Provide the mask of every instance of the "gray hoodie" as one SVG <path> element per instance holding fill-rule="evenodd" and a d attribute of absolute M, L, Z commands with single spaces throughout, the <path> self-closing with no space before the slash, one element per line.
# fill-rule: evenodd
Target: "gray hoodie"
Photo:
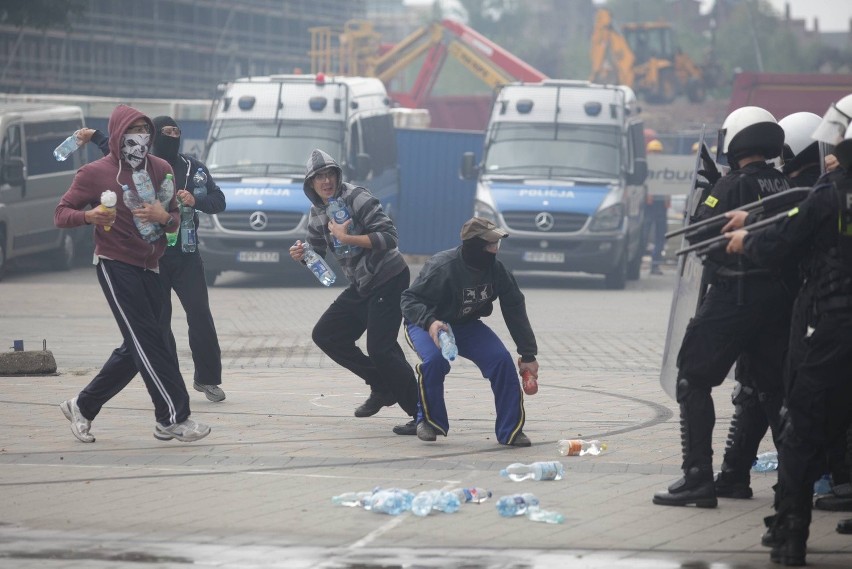
<path fill-rule="evenodd" d="M 335 255 L 345 275 L 360 294 L 366 296 L 374 289 L 402 272 L 407 266 L 398 248 L 398 234 L 393 222 L 384 212 L 379 201 L 365 188 L 342 182 L 342 169 L 331 156 L 319 149 L 314 149 L 307 162 L 305 180 L 303 187 L 305 194 L 312 203 L 306 239 L 317 252 L 325 258 L 327 251 L 332 251 L 332 236 L 328 229 L 329 217 L 327 213 L 327 206 L 310 185 L 309 180 L 320 170 L 331 167 L 337 169 L 339 184 L 333 199 L 342 199 L 350 213 L 355 233 L 369 236 L 372 248 L 353 248 L 352 254 L 345 256 Z"/>

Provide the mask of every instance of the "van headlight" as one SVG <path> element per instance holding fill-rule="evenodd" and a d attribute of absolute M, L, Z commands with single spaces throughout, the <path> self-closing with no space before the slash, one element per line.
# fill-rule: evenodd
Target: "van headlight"
<path fill-rule="evenodd" d="M 211 215 L 202 212 L 198 212 L 199 225 L 199 229 L 204 229 L 213 230 L 215 227 Z"/>
<path fill-rule="evenodd" d="M 493 208 L 481 201 L 474 201 L 474 211 L 473 213 L 474 217 L 480 217 L 491 221 L 499 225 L 496 212 Z"/>
<path fill-rule="evenodd" d="M 624 215 L 624 208 L 622 203 L 617 203 L 599 211 L 594 215 L 591 223 L 589 229 L 596 232 L 611 231 L 618 230 L 621 226 Z"/>

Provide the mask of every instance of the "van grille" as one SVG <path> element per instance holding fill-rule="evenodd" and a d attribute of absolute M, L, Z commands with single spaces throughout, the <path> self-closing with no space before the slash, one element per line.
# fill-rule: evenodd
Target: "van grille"
<path fill-rule="evenodd" d="M 588 216 L 584 214 L 559 212 L 548 212 L 552 215 L 554 226 L 545 233 L 564 233 L 577 232 L 582 229 L 588 220 Z M 502 214 L 504 220 L 509 230 L 536 232 L 545 232 L 536 225 L 536 216 L 542 212 L 514 211 L 509 211 Z"/>
<path fill-rule="evenodd" d="M 232 212 L 226 211 L 215 215 L 219 223 L 224 229 L 234 231 L 245 231 L 254 233 L 285 232 L 293 231 L 298 227 L 302 220 L 303 214 L 299 212 L 263 212 L 268 220 L 265 228 L 259 230 L 252 227 L 250 221 L 253 211 L 236 211 Z"/>

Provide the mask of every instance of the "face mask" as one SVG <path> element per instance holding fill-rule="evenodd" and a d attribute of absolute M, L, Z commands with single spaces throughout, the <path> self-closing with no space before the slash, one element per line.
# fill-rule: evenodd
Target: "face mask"
<path fill-rule="evenodd" d="M 121 155 L 134 169 L 141 164 L 148 152 L 150 139 L 150 134 L 125 134 L 122 138 Z"/>
<path fill-rule="evenodd" d="M 462 241 L 462 257 L 466 264 L 478 270 L 485 270 L 494 264 L 496 260 L 496 254 L 486 251 L 485 248 L 490 243 L 478 237 L 475 237 Z"/>

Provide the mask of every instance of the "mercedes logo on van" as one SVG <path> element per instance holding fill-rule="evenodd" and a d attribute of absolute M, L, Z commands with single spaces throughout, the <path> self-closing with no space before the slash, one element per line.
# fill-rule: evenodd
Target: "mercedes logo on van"
<path fill-rule="evenodd" d="M 554 226 L 555 221 L 553 217 L 550 213 L 546 212 L 541 212 L 536 215 L 534 221 L 536 227 L 541 231 L 550 231 Z"/>
<path fill-rule="evenodd" d="M 261 211 L 256 211 L 251 214 L 249 220 L 249 224 L 251 228 L 257 231 L 262 231 L 267 227 L 268 221 L 267 215 Z"/>

